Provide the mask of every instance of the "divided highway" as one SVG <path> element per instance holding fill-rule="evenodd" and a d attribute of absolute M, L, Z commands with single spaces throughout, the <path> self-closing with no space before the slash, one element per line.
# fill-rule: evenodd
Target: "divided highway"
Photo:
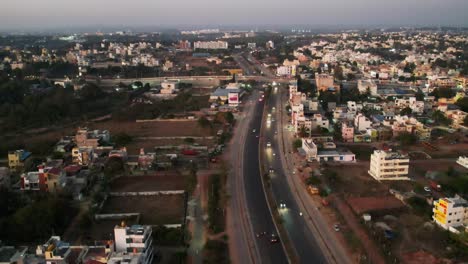
<path fill-rule="evenodd" d="M 280 147 L 280 137 L 282 126 L 277 126 L 278 118 L 277 112 L 282 110 L 277 93 L 277 89 L 273 89 L 268 101 L 267 112 L 271 114 L 270 121 L 264 125 L 264 135 L 262 144 L 265 157 L 265 165 L 270 172 L 269 175 L 274 198 L 275 198 L 279 212 L 283 220 L 283 224 L 287 232 L 293 247 L 299 259 L 300 263 L 327 263 L 320 247 L 314 235 L 309 229 L 305 218 L 297 205 L 286 178 L 286 174 L 281 161 L 281 155 L 285 155 Z"/>

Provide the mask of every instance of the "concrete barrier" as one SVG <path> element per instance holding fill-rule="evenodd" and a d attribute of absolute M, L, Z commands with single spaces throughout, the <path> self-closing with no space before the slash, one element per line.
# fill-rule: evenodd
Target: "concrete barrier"
<path fill-rule="evenodd" d="M 171 190 L 167 191 L 159 191 L 139 192 L 110 192 L 109 195 L 112 196 L 118 196 L 122 197 L 129 196 L 150 196 L 169 195 L 179 195 L 184 194 L 185 190 Z"/>

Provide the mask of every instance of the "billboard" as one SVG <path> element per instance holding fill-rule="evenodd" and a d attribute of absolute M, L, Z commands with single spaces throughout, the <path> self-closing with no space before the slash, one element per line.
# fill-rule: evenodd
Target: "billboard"
<path fill-rule="evenodd" d="M 230 93 L 232 92 L 228 93 L 228 103 L 231 104 L 235 104 L 235 105 L 239 104 L 239 94 L 237 93 Z"/>

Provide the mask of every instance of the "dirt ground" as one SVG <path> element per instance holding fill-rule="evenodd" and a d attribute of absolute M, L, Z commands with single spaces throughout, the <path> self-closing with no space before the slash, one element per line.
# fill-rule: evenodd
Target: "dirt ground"
<path fill-rule="evenodd" d="M 157 175 L 145 176 L 128 176 L 120 177 L 113 181 L 111 185 L 111 190 L 114 192 L 140 192 L 149 191 L 172 190 L 181 190 L 185 189 L 186 184 L 185 177 L 176 172 L 162 172 Z"/>
<path fill-rule="evenodd" d="M 139 123 L 135 122 L 123 122 L 109 120 L 111 121 L 108 121 L 91 124 L 89 126 L 90 129 L 109 130 L 111 134 L 120 133 L 126 133 L 134 137 L 178 137 L 191 136 L 198 137 L 211 136 L 211 132 L 209 128 L 203 128 L 198 125 L 197 120 L 177 121 L 160 121 Z"/>
<path fill-rule="evenodd" d="M 134 155 L 138 154 L 141 148 L 145 149 L 146 152 L 150 152 L 154 150 L 154 147 L 158 146 L 173 145 L 180 145 L 185 144 L 184 139 L 139 139 L 135 139 L 126 146 L 127 150 L 130 155 Z M 215 141 L 212 139 L 195 139 L 195 143 L 201 145 L 205 145 L 210 147 L 214 145 Z"/>
<path fill-rule="evenodd" d="M 148 225 L 178 224 L 182 223 L 184 212 L 184 199 L 183 195 L 162 195 L 158 196 L 141 196 L 119 197 L 109 197 L 105 203 L 102 212 L 103 214 L 110 213 L 141 213 L 140 224 Z"/>

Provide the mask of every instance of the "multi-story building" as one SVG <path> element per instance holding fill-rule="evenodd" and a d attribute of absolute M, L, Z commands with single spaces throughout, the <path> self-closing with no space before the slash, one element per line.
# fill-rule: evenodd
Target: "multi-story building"
<path fill-rule="evenodd" d="M 370 80 L 358 80 L 358 89 L 360 93 L 365 93 L 369 91 L 372 96 L 376 96 L 378 95 L 377 90 L 377 85 L 373 80 L 369 79 Z"/>
<path fill-rule="evenodd" d="M 224 41 L 198 41 L 193 44 L 194 49 L 228 49 L 228 43 Z"/>
<path fill-rule="evenodd" d="M 11 170 L 18 171 L 24 168 L 24 165 L 26 161 L 31 155 L 33 153 L 23 150 L 17 150 L 15 151 L 9 151 L 8 156 L 8 161 L 9 167 Z"/>
<path fill-rule="evenodd" d="M 452 120 L 452 126 L 457 129 L 464 125 L 464 121 L 467 115 L 468 115 L 466 112 L 459 110 L 447 110 L 446 112 L 446 116 L 450 119 Z"/>
<path fill-rule="evenodd" d="M 296 74 L 296 65 L 290 65 L 286 66 L 282 65 L 284 66 L 279 66 L 277 69 L 277 76 L 285 76 L 289 77 L 297 75 Z"/>
<path fill-rule="evenodd" d="M 315 76 L 316 86 L 318 91 L 326 91 L 330 89 L 331 88 L 335 89 L 337 88 L 334 84 L 334 79 L 332 75 L 324 74 L 318 74 L 318 72 Z"/>
<path fill-rule="evenodd" d="M 434 202 L 433 215 L 433 221 L 443 228 L 448 230 L 452 232 L 458 233 L 457 227 L 463 226 L 468 224 L 468 202 L 464 199 L 458 196 L 451 198 L 441 198 Z"/>
<path fill-rule="evenodd" d="M 134 225 L 129 227 L 123 222 L 122 224 L 115 227 L 114 230 L 114 235 L 116 252 L 127 253 L 141 254 L 141 261 L 137 263 L 147 264 L 152 263 L 153 255 L 152 232 L 151 226 Z"/>
<path fill-rule="evenodd" d="M 354 120 L 354 127 L 355 127 L 357 131 L 361 132 L 366 131 L 371 128 L 372 124 L 372 121 L 367 118 L 367 117 L 360 113 L 361 114 L 356 115 L 355 119 Z"/>
<path fill-rule="evenodd" d="M 409 180 L 408 176 L 409 166 L 409 157 L 408 157 L 396 152 L 389 152 L 382 150 L 375 150 L 373 154 L 371 154 L 369 174 L 377 180 Z"/>

